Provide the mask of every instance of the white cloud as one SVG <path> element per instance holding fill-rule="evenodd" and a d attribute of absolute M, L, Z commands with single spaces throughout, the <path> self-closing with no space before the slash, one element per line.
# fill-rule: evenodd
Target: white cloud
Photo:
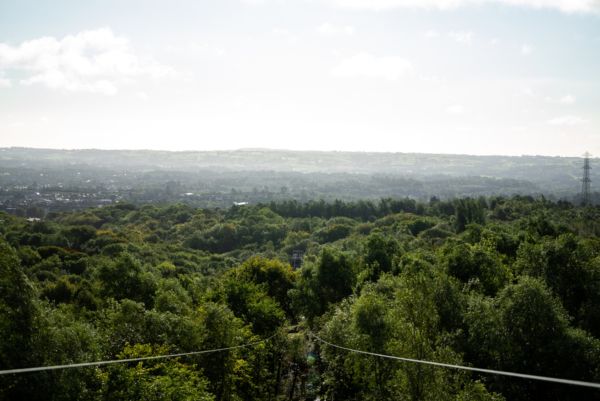
<path fill-rule="evenodd" d="M 0 74 L 0 88 L 7 88 L 12 86 L 12 84 L 10 80 L 5 78 Z"/>
<path fill-rule="evenodd" d="M 544 97 L 544 100 L 549 103 L 568 105 L 574 104 L 576 101 L 576 97 L 570 94 L 567 94 L 567 95 L 557 98 L 550 96 L 548 96 Z"/>
<path fill-rule="evenodd" d="M 445 10 L 472 5 L 497 4 L 538 9 L 553 9 L 568 13 L 596 13 L 600 12 L 600 3 L 596 0 L 324 0 L 337 6 L 346 8 L 369 9 L 377 10 L 399 8 L 420 8 Z"/>
<path fill-rule="evenodd" d="M 20 81 L 22 85 L 28 86 L 37 84 L 41 84 L 51 89 L 63 89 L 74 92 L 83 92 L 98 93 L 106 95 L 115 95 L 118 91 L 116 85 L 113 81 L 105 79 L 86 81 L 78 80 L 60 71 L 53 70 L 42 73 Z"/>
<path fill-rule="evenodd" d="M 44 37 L 24 42 L 17 46 L 0 43 L 0 70 L 17 70 L 28 75 L 19 82 L 24 85 L 40 84 L 52 89 L 59 89 L 76 92 L 88 92 L 112 95 L 118 93 L 118 86 L 126 82 L 131 82 L 140 77 L 158 78 L 174 74 L 173 70 L 159 64 L 155 60 L 142 58 L 135 54 L 127 39 L 115 35 L 108 27 L 96 30 L 85 31 L 59 39 L 52 37 Z"/>
<path fill-rule="evenodd" d="M 446 111 L 449 114 L 455 114 L 453 115 L 463 114 L 464 112 L 465 111 L 463 106 L 459 104 L 454 104 L 456 105 L 452 105 L 447 108 Z"/>
<path fill-rule="evenodd" d="M 430 30 L 426 31 L 425 34 L 424 34 L 426 38 L 436 38 L 440 36 L 438 31 L 434 30 Z"/>
<path fill-rule="evenodd" d="M 356 29 L 352 26 L 338 26 L 327 22 L 317 27 L 317 32 L 323 35 L 329 36 L 344 35 L 353 35 Z"/>
<path fill-rule="evenodd" d="M 136 97 L 140 100 L 144 102 L 147 102 L 150 98 L 150 97 L 146 92 L 142 91 L 136 93 Z"/>
<path fill-rule="evenodd" d="M 536 92 L 530 87 L 524 87 L 523 89 L 522 87 L 520 94 L 527 97 L 531 97 L 532 98 L 537 96 Z"/>
<path fill-rule="evenodd" d="M 166 50 L 171 53 L 179 55 L 195 56 L 218 57 L 223 56 L 228 52 L 224 47 L 207 43 L 198 42 L 192 41 L 188 41 L 190 42 L 179 43 L 166 46 Z"/>
<path fill-rule="evenodd" d="M 548 124 L 558 126 L 574 126 L 581 125 L 585 124 L 589 122 L 589 120 L 576 116 L 570 115 L 566 116 L 563 116 L 555 118 L 552 119 L 548 121 Z"/>
<path fill-rule="evenodd" d="M 284 28 L 276 27 L 272 29 L 272 33 L 277 36 L 289 36 L 291 35 L 290 31 Z"/>
<path fill-rule="evenodd" d="M 456 42 L 465 44 L 470 45 L 472 41 L 474 35 L 473 32 L 467 31 L 453 31 L 448 33 L 449 37 L 456 41 Z"/>
<path fill-rule="evenodd" d="M 331 70 L 334 76 L 345 77 L 365 77 L 382 78 L 390 80 L 396 80 L 410 73 L 413 69 L 412 63 L 400 57 L 395 56 L 381 57 L 374 56 L 368 53 L 363 52 L 343 60 Z"/>
<path fill-rule="evenodd" d="M 522 55 L 527 56 L 531 54 L 533 50 L 531 46 L 527 44 L 522 44 L 521 48 L 520 50 Z"/>
<path fill-rule="evenodd" d="M 575 103 L 576 99 L 575 96 L 571 95 L 572 94 L 568 94 L 559 99 L 559 102 L 562 104 L 571 104 Z"/>
<path fill-rule="evenodd" d="M 291 32 L 287 29 L 278 27 L 274 27 L 276 28 L 272 29 L 272 34 L 277 37 L 284 38 L 289 44 L 294 45 L 298 44 L 300 41 L 300 36 Z"/>
<path fill-rule="evenodd" d="M 329 0 L 334 4 L 341 7 L 367 9 L 377 9 L 375 10 L 398 8 L 436 8 L 443 9 L 454 8 L 461 5 L 466 1 L 460 0 Z"/>

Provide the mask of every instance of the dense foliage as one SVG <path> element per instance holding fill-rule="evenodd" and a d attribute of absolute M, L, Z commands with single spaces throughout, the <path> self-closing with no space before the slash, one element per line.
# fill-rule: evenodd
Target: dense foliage
<path fill-rule="evenodd" d="M 337 344 L 371 352 L 494 369 L 600 382 L 600 208 L 584 208 L 527 197 L 418 201 L 407 199 L 352 202 L 282 202 L 225 209 L 196 209 L 182 204 L 161 207 L 124 204 L 50 216 L 38 222 L 0 213 L 0 369 L 149 356 L 228 347 L 270 339 L 248 347 L 186 357 L 105 366 L 0 376 L 0 400 L 315 400 L 563 400 L 600 399 L 597 390 L 399 362 L 332 348 L 317 340 L 316 335 Z M 294 270 L 290 265 L 292 254 L 303 254 L 302 268 Z"/>

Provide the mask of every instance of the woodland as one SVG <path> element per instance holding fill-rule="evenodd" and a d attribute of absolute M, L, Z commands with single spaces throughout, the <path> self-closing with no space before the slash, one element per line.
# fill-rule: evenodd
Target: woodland
<path fill-rule="evenodd" d="M 467 371 L 388 359 L 339 349 L 322 341 L 357 350 L 406 358 L 600 383 L 600 208 L 529 196 L 493 197 L 418 200 L 406 198 L 348 201 L 279 201 L 222 208 L 198 208 L 185 204 L 138 205 L 122 202 L 110 206 L 50 214 L 39 220 L 0 212 L 0 370 L 146 357 L 227 348 L 220 351 L 178 357 L 26 373 L 0 375 L 0 400 L 200 400 L 204 401 L 383 400 L 600 400 L 600 390 L 569 385 Z"/>

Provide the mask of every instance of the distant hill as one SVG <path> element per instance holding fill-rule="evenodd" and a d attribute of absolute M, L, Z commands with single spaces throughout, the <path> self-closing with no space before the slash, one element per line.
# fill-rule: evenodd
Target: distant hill
<path fill-rule="evenodd" d="M 45 187 L 58 185 L 62 188 L 100 188 L 121 194 L 125 190 L 137 193 L 135 199 L 147 199 L 149 195 L 139 195 L 140 191 L 153 190 L 152 199 L 156 199 L 155 191 L 168 191 L 168 197 L 184 194 L 202 197 L 208 194 L 215 197 L 217 204 L 230 202 L 232 198 L 237 201 L 293 198 L 303 200 L 318 198 L 331 199 L 335 198 L 350 199 L 386 197 L 410 197 L 424 199 L 433 196 L 445 198 L 459 196 L 531 194 L 543 194 L 551 197 L 574 198 L 579 192 L 583 162 L 582 158 L 537 156 L 483 156 L 438 154 L 298 151 L 258 149 L 245 149 L 229 151 L 190 151 L 180 152 L 137 150 L 65 150 L 18 148 L 0 148 L 0 185 L 4 188 L 36 185 Z M 600 180 L 599 169 L 592 169 L 592 186 Z M 239 193 L 235 197 L 224 197 L 220 194 Z M 600 164 L 598 159 L 592 159 L 592 166 Z"/>

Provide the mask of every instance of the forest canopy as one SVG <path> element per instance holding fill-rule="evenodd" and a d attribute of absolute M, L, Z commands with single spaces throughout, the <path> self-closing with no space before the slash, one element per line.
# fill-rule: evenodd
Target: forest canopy
<path fill-rule="evenodd" d="M 529 196 L 465 198 L 420 202 L 406 198 L 355 201 L 283 201 L 218 209 L 175 204 L 161 206 L 124 204 L 50 215 L 43 219 L 27 219 L 0 212 L 0 370 L 181 353 L 250 344 L 254 346 L 192 356 L 104 366 L 0 376 L 0 400 L 316 400 L 563 400 L 600 399 L 598 390 L 413 364 L 342 351 L 316 340 L 315 336 L 342 346 L 382 354 L 461 365 L 596 382 L 600 379 L 600 209 Z"/>

